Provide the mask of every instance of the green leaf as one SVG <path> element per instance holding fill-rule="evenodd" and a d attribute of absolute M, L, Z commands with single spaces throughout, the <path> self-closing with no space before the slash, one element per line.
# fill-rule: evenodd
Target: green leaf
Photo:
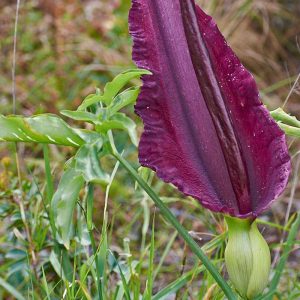
<path fill-rule="evenodd" d="M 111 117 L 112 116 L 121 109 L 130 104 L 135 103 L 140 91 L 140 88 L 138 87 L 132 87 L 134 88 L 130 88 L 119 94 L 115 97 L 108 107 L 108 113 Z"/>
<path fill-rule="evenodd" d="M 107 185 L 109 181 L 109 176 L 102 171 L 99 160 L 103 144 L 102 138 L 98 140 L 92 144 L 86 144 L 81 147 L 78 151 L 74 158 L 75 162 L 75 169 L 79 172 L 84 176 L 85 181 L 89 182 L 102 184 Z"/>
<path fill-rule="evenodd" d="M 91 94 L 83 100 L 82 104 L 77 108 L 77 111 L 83 111 L 90 106 L 96 103 L 103 102 L 103 96 L 101 95 L 95 94 Z"/>
<path fill-rule="evenodd" d="M 128 70 L 118 75 L 110 82 L 105 85 L 103 95 L 94 94 L 87 97 L 78 108 L 78 110 L 84 110 L 88 107 L 92 105 L 101 101 L 107 105 L 111 103 L 113 99 L 120 91 L 123 88 L 129 83 L 129 81 L 135 78 L 138 78 L 143 75 L 151 75 L 151 72 L 147 70 L 139 69 L 131 69 L 133 70 Z"/>
<path fill-rule="evenodd" d="M 109 120 L 105 121 L 101 124 L 96 126 L 96 130 L 99 132 L 106 134 L 107 131 L 112 129 L 116 129 L 125 130 L 127 131 L 132 142 L 136 147 L 138 143 L 138 142 L 136 130 L 136 125 L 132 119 L 128 118 L 125 114 L 121 113 L 115 113 Z"/>
<path fill-rule="evenodd" d="M 94 131 L 92 131 L 84 129 L 74 129 L 74 132 L 86 143 L 92 143 L 102 138 L 100 134 Z"/>
<path fill-rule="evenodd" d="M 93 122 L 91 123 L 97 122 L 99 121 L 96 115 L 92 113 L 84 111 L 76 111 L 64 110 L 60 112 L 63 115 L 74 120 L 78 121 Z"/>
<path fill-rule="evenodd" d="M 80 191 L 84 184 L 84 178 L 82 173 L 72 168 L 65 171 L 59 183 L 58 188 L 54 195 L 53 195 L 51 208 L 53 212 L 56 227 L 64 245 L 68 250 L 71 234 L 71 230 L 73 217 L 73 213 Z"/>
<path fill-rule="evenodd" d="M 105 98 L 104 103 L 109 104 L 112 100 L 127 83 L 131 80 L 135 78 L 138 78 L 143 75 L 149 75 L 153 74 L 150 71 L 141 69 L 131 69 L 133 70 L 128 70 L 120 74 L 114 78 L 112 82 L 107 83 L 104 89 L 104 92 L 103 97 Z"/>
<path fill-rule="evenodd" d="M 271 116 L 278 122 L 280 122 L 290 126 L 296 127 L 300 128 L 300 121 L 295 118 L 297 117 L 292 116 L 285 112 L 282 108 L 279 108 L 275 110 L 270 112 Z"/>
<path fill-rule="evenodd" d="M 60 118 L 58 116 L 50 114 L 42 114 L 26 118 L 21 116 L 6 116 L 0 115 L 0 126 L 1 130 L 0 135 L 0 141 L 19 142 L 29 142 L 53 144 L 78 147 L 84 143 L 83 139 L 79 136 L 73 128 L 72 128 Z"/>
<path fill-rule="evenodd" d="M 275 119 L 280 127 L 287 135 L 296 137 L 300 137 L 300 121 L 296 119 L 296 117 L 290 115 L 285 112 L 280 108 L 270 112 L 271 116 Z"/>
<path fill-rule="evenodd" d="M 281 129 L 286 133 L 286 135 L 300 138 L 300 128 L 295 127 L 284 124 L 279 122 L 278 124 Z"/>

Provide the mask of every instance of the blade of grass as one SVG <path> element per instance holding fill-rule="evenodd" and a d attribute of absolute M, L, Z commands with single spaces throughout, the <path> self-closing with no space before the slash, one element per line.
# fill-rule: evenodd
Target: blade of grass
<path fill-rule="evenodd" d="M 47 190 L 46 199 L 46 203 L 49 205 L 54 193 L 54 184 L 52 178 L 51 170 L 50 161 L 49 149 L 47 144 L 43 144 L 43 148 L 44 162 L 45 167 L 46 185 L 46 192 Z"/>
<path fill-rule="evenodd" d="M 128 238 L 124 238 L 123 241 L 123 246 L 126 254 L 127 262 L 127 263 L 129 267 L 130 275 L 130 279 L 134 277 L 135 271 L 135 267 L 133 267 L 133 257 L 131 253 L 130 246 L 130 239 Z"/>
<path fill-rule="evenodd" d="M 30 281 L 31 294 L 31 298 L 34 300 L 34 294 L 33 279 L 34 276 L 32 270 L 30 266 L 30 260 L 28 250 L 27 252 L 27 258 L 28 270 Z M 28 297 L 27 297 L 29 300 L 29 287 L 28 290 Z"/>
<path fill-rule="evenodd" d="M 45 166 L 46 186 L 46 192 L 47 190 L 46 197 L 46 211 L 49 211 L 48 216 L 49 214 L 49 220 L 52 232 L 54 239 L 56 239 L 56 227 L 54 221 L 53 212 L 50 208 L 51 206 L 51 199 L 53 198 L 54 192 L 54 185 L 52 175 L 51 173 L 50 158 L 48 145 L 43 145 L 44 167 Z"/>
<path fill-rule="evenodd" d="M 17 42 L 18 24 L 19 12 L 20 4 L 20 0 L 17 0 L 16 12 L 15 17 L 14 32 L 13 49 L 13 53 L 12 72 L 12 86 L 13 104 L 13 114 L 17 113 L 16 112 L 16 66 Z"/>
<path fill-rule="evenodd" d="M 99 247 L 98 259 L 99 263 L 99 271 L 101 286 L 100 284 L 101 290 L 101 292 L 103 296 L 103 299 L 106 299 L 105 294 L 105 289 L 104 291 L 106 280 L 106 273 L 107 253 L 108 248 L 107 235 L 107 213 L 106 213 L 104 218 L 103 223 L 101 235 L 101 239 L 102 241 Z"/>
<path fill-rule="evenodd" d="M 100 269 L 100 264 L 98 256 L 98 251 L 96 245 L 95 239 L 93 233 L 93 226 L 91 226 L 88 230 L 93 251 L 95 260 L 97 276 L 96 282 L 96 286 L 98 294 L 99 300 L 102 300 L 103 298 L 102 286 L 101 279 Z M 88 186 L 87 199 L 87 203 L 88 203 L 94 200 L 88 199 L 94 197 L 94 188 L 93 184 L 89 184 Z M 87 220 L 87 224 L 92 224 L 92 220 Z M 93 216 L 88 216 L 91 217 Z"/>
<path fill-rule="evenodd" d="M 284 226 L 271 222 L 266 221 L 262 219 L 256 219 L 257 223 L 260 224 L 266 225 L 271 227 L 279 229 L 279 230 L 288 231 L 289 226 L 288 228 L 288 226 Z"/>
<path fill-rule="evenodd" d="M 42 265 L 42 282 L 44 289 L 46 293 L 46 296 L 48 300 L 51 300 L 50 294 L 47 281 L 46 276 L 44 271 L 44 267 Z"/>
<path fill-rule="evenodd" d="M 53 197 L 54 193 L 54 185 L 53 178 L 51 173 L 50 158 L 48 145 L 43 145 L 43 151 L 45 171 L 46 181 L 46 212 L 48 215 L 50 225 L 54 242 L 54 251 L 57 257 L 62 257 L 62 268 L 63 272 L 68 280 L 71 281 L 73 276 L 71 276 L 72 272 L 72 266 L 67 252 L 65 248 L 61 247 L 56 238 L 56 228 L 54 220 L 53 212 L 54 211 L 50 209 L 51 205 L 51 201 Z"/>
<path fill-rule="evenodd" d="M 205 268 L 202 264 L 202 266 L 198 266 L 190 271 L 184 274 L 180 277 L 168 285 L 153 296 L 152 295 L 152 300 L 162 300 L 169 295 L 177 292 L 178 291 L 185 285 L 194 277 L 205 270 Z"/>
<path fill-rule="evenodd" d="M 269 291 L 264 297 L 258 299 L 260 299 L 271 300 L 276 292 L 277 287 L 279 283 L 280 279 L 290 252 L 291 252 L 296 237 L 300 226 L 300 212 L 299 214 L 298 212 L 297 217 L 292 225 L 285 245 L 284 244 L 283 252 L 281 256 L 278 264 L 275 269 L 275 273 L 271 281 Z"/>
<path fill-rule="evenodd" d="M 201 246 L 202 251 L 204 251 L 206 253 L 210 252 L 214 250 L 223 243 L 227 236 L 227 232 L 224 232 L 214 237 L 213 239 L 208 242 L 202 247 Z"/>
<path fill-rule="evenodd" d="M 78 284 L 84 295 L 87 300 L 92 300 L 92 298 L 89 293 L 89 292 L 86 287 L 82 282 L 78 281 L 76 281 Z M 75 299 L 77 298 L 72 298 Z"/>
<path fill-rule="evenodd" d="M 296 80 L 297 76 L 298 75 L 294 75 L 294 76 L 286 78 L 271 85 L 267 87 L 261 91 L 261 94 L 264 95 L 271 93 L 277 90 L 290 84 L 292 80 L 293 81 Z"/>
<path fill-rule="evenodd" d="M 113 182 L 115 176 L 119 167 L 119 163 L 118 161 L 115 165 L 111 175 L 110 176 L 108 184 L 106 188 L 105 195 L 105 202 L 103 214 L 103 222 L 101 234 L 102 240 L 102 242 L 100 246 L 99 256 L 100 264 L 100 273 L 102 285 L 102 292 L 103 296 L 105 296 L 105 292 L 104 288 L 106 287 L 107 279 L 106 267 L 107 267 L 108 235 L 107 237 L 108 225 L 108 215 L 107 211 L 108 203 L 108 199 L 110 191 L 111 186 Z"/>
<path fill-rule="evenodd" d="M 110 252 L 112 259 L 113 257 L 114 262 L 118 267 L 120 274 L 122 283 L 124 290 L 126 300 L 131 300 L 129 287 L 127 283 L 126 279 L 119 264 L 112 251 L 108 250 Z"/>
<path fill-rule="evenodd" d="M 294 216 L 290 217 L 290 213 L 293 203 L 295 196 L 298 181 L 300 164 L 300 157 L 298 154 L 294 172 L 293 179 L 288 204 L 285 215 L 284 226 L 284 227 L 289 228 L 294 220 L 293 217 Z M 273 269 L 278 261 L 280 256 L 280 252 L 282 248 L 283 243 L 286 238 L 286 232 L 282 232 L 282 234 L 280 240 L 280 245 L 274 255 L 273 261 L 271 266 L 272 268 Z"/>
<path fill-rule="evenodd" d="M 151 239 L 150 250 L 149 261 L 147 279 L 145 293 L 143 297 L 143 299 L 147 300 L 151 300 L 152 296 L 153 280 L 153 272 L 154 256 L 155 238 L 155 213 L 154 215 L 152 225 L 152 230 Z"/>
<path fill-rule="evenodd" d="M 295 90 L 295 89 L 300 78 L 300 73 L 299 73 L 291 89 L 284 102 L 282 106 L 283 109 L 285 107 L 287 103 L 290 98 L 290 97 Z"/>
<path fill-rule="evenodd" d="M 77 263 L 78 265 L 77 260 L 80 258 L 76 255 L 74 255 L 73 264 L 73 275 L 71 287 L 71 291 L 72 299 L 75 299 L 75 290 L 77 279 L 76 281 L 76 277 Z M 74 248 L 74 253 L 78 252 L 77 251 L 77 247 L 76 242 Z"/>
<path fill-rule="evenodd" d="M 82 273 L 80 277 L 81 281 L 81 282 L 85 282 L 88 277 L 88 276 L 91 272 L 93 278 L 96 283 L 98 275 L 96 273 L 94 268 L 93 267 L 94 262 L 96 265 L 96 257 L 94 254 L 93 256 L 90 261 L 90 262 L 87 267 L 83 274 Z M 77 299 L 78 295 L 80 291 L 79 289 L 78 289 L 75 295 L 74 299 Z M 86 252 L 87 257 L 86 257 L 88 261 L 90 258 Z M 97 255 L 99 251 L 99 249 L 100 248 L 96 249 Z M 101 243 L 103 241 L 100 241 L 100 245 Z"/>
<path fill-rule="evenodd" d="M 87 197 L 86 201 L 88 202 L 86 203 L 87 207 L 86 212 L 87 210 L 86 217 L 86 221 L 88 230 L 91 231 L 93 230 L 93 208 L 94 198 L 93 196 L 94 188 L 92 183 L 89 183 L 88 186 Z"/>
<path fill-rule="evenodd" d="M 2 278 L 0 276 L 0 286 L 1 286 L 16 299 L 19 300 L 25 300 L 25 298 L 14 288 L 16 287 L 14 287 L 8 283 Z"/>
<path fill-rule="evenodd" d="M 101 234 L 101 240 L 100 244 L 97 250 L 95 239 L 93 233 L 93 222 L 92 218 L 94 191 L 94 186 L 91 184 L 88 185 L 87 200 L 86 199 L 87 205 L 87 219 L 88 229 L 93 251 L 95 260 L 97 276 L 97 282 L 96 284 L 98 292 L 99 299 L 105 299 L 105 293 L 104 288 L 106 281 L 106 266 L 108 246 L 107 235 L 107 208 L 109 192 L 115 175 L 120 164 L 117 162 L 110 177 L 109 183 L 106 188 L 105 197 L 105 205 L 103 215 L 103 222 Z"/>
<path fill-rule="evenodd" d="M 51 253 L 49 257 L 49 261 L 57 274 L 62 280 L 68 280 L 70 283 L 72 280 L 72 275 L 73 271 L 72 266 L 69 260 L 68 253 L 64 253 L 62 248 L 61 250 L 59 244 L 57 248 L 55 247 Z"/>
<path fill-rule="evenodd" d="M 156 269 L 153 276 L 153 280 L 155 280 L 156 276 L 157 276 L 164 261 L 172 246 L 176 237 L 177 237 L 178 233 L 179 232 L 175 231 L 169 240 L 168 244 L 167 244 Z"/>
<path fill-rule="evenodd" d="M 143 209 L 143 223 L 141 232 L 142 234 L 142 238 L 140 246 L 140 253 L 141 253 L 137 270 L 138 274 L 140 274 L 142 270 L 143 258 L 144 258 L 146 237 L 149 228 L 150 218 L 150 210 L 149 206 L 148 197 L 146 192 L 141 201 L 141 205 Z M 139 299 L 141 286 L 141 280 L 138 276 L 136 282 L 135 280 L 134 295 L 134 300 L 135 300 Z"/>
<path fill-rule="evenodd" d="M 147 199 L 147 196 L 144 196 L 142 200 L 141 204 L 143 208 L 143 219 L 142 234 L 141 249 L 140 247 L 141 253 L 143 252 L 145 248 L 146 236 L 149 228 L 150 220 L 150 211 Z"/>
<path fill-rule="evenodd" d="M 49 292 L 50 296 L 53 292 L 54 294 L 56 289 L 60 284 L 61 286 L 61 282 L 64 280 L 61 279 L 59 280 L 57 280 L 59 281 L 55 283 Z M 48 297 L 44 297 L 43 300 L 46 300 L 47 298 Z"/>
<path fill-rule="evenodd" d="M 173 225 L 174 227 L 185 241 L 193 252 L 202 262 L 218 284 L 228 298 L 230 300 L 236 299 L 235 295 L 229 286 L 212 263 L 189 234 L 185 228 L 180 224 L 176 218 L 168 208 L 162 201 L 148 184 L 140 177 L 136 171 L 118 152 L 114 144 L 113 139 L 111 132 L 108 133 L 108 134 L 112 149 L 112 154 L 138 183 L 144 189 L 160 210 L 161 213 L 169 223 Z"/>

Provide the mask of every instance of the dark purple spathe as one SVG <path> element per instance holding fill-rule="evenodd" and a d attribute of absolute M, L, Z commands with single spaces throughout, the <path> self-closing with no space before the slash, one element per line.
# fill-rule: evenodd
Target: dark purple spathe
<path fill-rule="evenodd" d="M 286 186 L 290 169 L 290 161 L 284 135 L 260 101 L 256 84 L 252 76 L 243 66 L 227 44 L 213 20 L 194 4 L 194 0 L 132 0 L 132 6 L 129 17 L 130 31 L 134 41 L 133 58 L 138 66 L 149 70 L 154 74 L 143 78 L 143 87 L 136 106 L 136 111 L 142 118 L 145 126 L 139 147 L 139 158 L 141 164 L 155 170 L 160 178 L 175 185 L 185 194 L 196 198 L 206 207 L 213 211 L 226 213 L 239 217 L 255 217 L 270 205 Z"/>

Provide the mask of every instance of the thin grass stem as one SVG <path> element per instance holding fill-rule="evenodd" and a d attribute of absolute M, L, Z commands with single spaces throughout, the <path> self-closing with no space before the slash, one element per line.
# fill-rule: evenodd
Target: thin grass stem
<path fill-rule="evenodd" d="M 16 112 L 16 61 L 17 43 L 17 38 L 18 22 L 19 14 L 20 0 L 17 0 L 16 12 L 15 17 L 14 34 L 13 53 L 12 72 L 12 87 L 13 105 L 13 114 L 17 113 Z"/>

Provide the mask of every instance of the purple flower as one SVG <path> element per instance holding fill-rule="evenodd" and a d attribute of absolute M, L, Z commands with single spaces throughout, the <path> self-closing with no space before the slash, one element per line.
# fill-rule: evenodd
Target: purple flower
<path fill-rule="evenodd" d="M 139 147 L 139 159 L 141 164 L 156 171 L 160 178 L 175 185 L 182 192 L 197 199 L 207 208 L 213 211 L 226 213 L 240 218 L 255 217 L 268 207 L 273 200 L 277 198 L 286 186 L 290 170 L 290 160 L 283 131 L 279 128 L 259 99 L 258 89 L 252 75 L 248 72 L 227 44 L 211 17 L 207 15 L 191 0 L 132 0 L 132 6 L 129 17 L 130 31 L 134 41 L 133 58 L 138 67 L 150 70 L 153 74 L 144 76 L 142 90 L 136 106 L 136 112 L 144 121 L 144 130 Z"/>

